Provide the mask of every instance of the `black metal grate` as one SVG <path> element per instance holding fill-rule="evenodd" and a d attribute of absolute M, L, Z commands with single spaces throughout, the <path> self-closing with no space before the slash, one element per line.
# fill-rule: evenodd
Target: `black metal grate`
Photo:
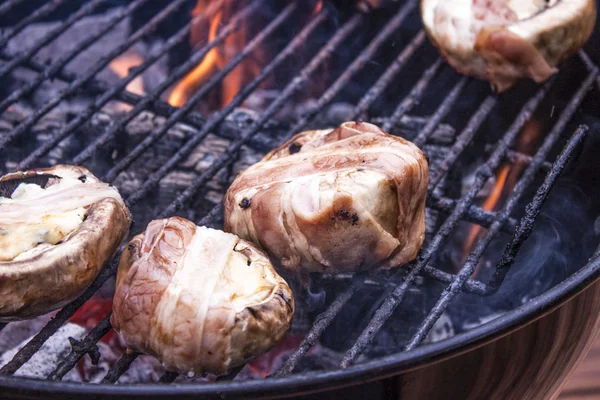
<path fill-rule="evenodd" d="M 340 366 L 344 368 L 355 362 L 392 314 L 418 276 L 425 276 L 447 283 L 447 287 L 406 346 L 408 351 L 421 344 L 434 324 L 458 294 L 464 291 L 479 295 L 491 295 L 499 288 L 521 245 L 530 234 L 532 225 L 556 179 L 586 135 L 587 127 L 578 127 L 553 165 L 547 158 L 591 88 L 598 79 L 598 69 L 582 50 L 579 55 L 589 72 L 535 154 L 530 156 L 511 150 L 513 142 L 557 80 L 552 79 L 541 87 L 523 106 L 511 125 L 497 142 L 487 160 L 478 167 L 475 179 L 468 191 L 458 200 L 438 196 L 435 190 L 471 144 L 483 124 L 501 100 L 492 93 L 477 107 L 431 178 L 427 204 L 429 208 L 449 215 L 416 260 L 388 277 L 394 289 L 384 294 L 380 306 L 367 326 L 347 352 Z M 12 105 L 39 88 L 46 80 L 57 79 L 67 84 L 65 89 L 0 138 L 0 152 L 5 152 L 13 141 L 28 137 L 36 123 L 62 102 L 82 90 L 95 98 L 91 105 L 50 136 L 43 144 L 17 163 L 14 169 L 27 169 L 35 166 L 63 140 L 76 132 L 110 101 L 119 100 L 133 106 L 75 156 L 70 162 L 85 165 L 99 149 L 108 147 L 135 117 L 146 110 L 165 117 L 165 122 L 149 133 L 127 154 L 113 164 L 102 179 L 112 183 L 178 122 L 184 122 L 199 129 L 161 167 L 146 177 L 144 182 L 126 200 L 129 206 L 148 200 L 147 195 L 209 135 L 227 123 L 226 118 L 250 96 L 262 83 L 295 54 L 321 27 L 332 23 L 332 10 L 326 7 L 312 18 L 273 60 L 223 108 L 206 118 L 194 111 L 207 94 L 256 49 L 300 11 L 300 4 L 292 2 L 279 13 L 234 57 L 178 110 L 160 100 L 160 96 L 196 66 L 213 49 L 239 28 L 242 21 L 261 9 L 262 0 L 252 1 L 236 13 L 212 41 L 196 51 L 153 90 L 141 96 L 125 91 L 126 86 L 168 52 L 186 40 L 192 25 L 192 21 L 180 29 L 116 84 L 111 86 L 97 79 L 98 73 L 133 45 L 155 31 L 162 22 L 190 1 L 172 0 L 147 23 L 81 75 L 63 70 L 75 57 L 137 10 L 148 4 L 148 0 L 135 0 L 119 10 L 101 30 L 85 39 L 72 50 L 47 64 L 36 61 L 35 54 L 75 23 L 109 1 L 95 0 L 87 2 L 27 51 L 11 55 L 6 49 L 7 42 L 27 27 L 65 5 L 66 1 L 51 0 L 6 30 L 0 40 L 0 79 L 9 75 L 17 68 L 25 68 L 37 74 L 30 82 L 0 100 L 0 112 L 5 112 Z M 358 12 L 346 19 L 310 61 L 298 70 L 295 76 L 268 107 L 248 126 L 234 136 L 231 144 L 155 217 L 169 216 L 186 207 L 217 173 L 233 164 L 243 146 L 263 140 L 262 147 L 273 147 L 306 128 L 324 107 L 331 103 L 404 24 L 409 16 L 416 17 L 417 0 L 405 1 L 369 43 L 341 74 L 316 100 L 313 106 L 278 137 L 265 140 L 257 136 L 310 80 L 324 63 L 358 31 L 369 16 Z M 12 375 L 115 273 L 119 257 L 118 253 L 81 297 L 64 307 L 0 370 L 0 374 Z M 477 244 L 458 273 L 450 274 L 434 267 L 429 263 L 461 220 L 487 227 L 487 232 Z M 385 92 L 410 60 L 422 52 L 427 39 L 420 29 L 354 106 L 351 118 L 366 118 L 375 101 Z M 289 375 L 366 280 L 367 274 L 357 274 L 348 286 L 316 320 L 300 345 L 274 375 Z M 475 197 L 503 161 L 524 163 L 528 166 L 500 212 L 486 211 L 474 205 Z M 446 67 L 439 59 L 434 59 L 382 125 L 389 132 L 422 100 L 431 84 Z M 109 314 L 81 341 L 71 341 L 72 351 L 46 379 L 59 381 L 88 353 L 96 362 L 100 356 L 96 343 L 111 329 Z M 461 77 L 447 93 L 414 140 L 416 146 L 423 147 L 454 108 L 470 83 L 470 78 Z M 490 242 L 502 230 L 512 236 L 491 280 L 487 283 L 469 279 Z M 540 170 L 546 172 L 546 178 L 519 221 L 510 216 Z M 136 358 L 138 354 L 124 354 L 103 379 L 102 383 L 115 383 Z M 219 204 L 197 223 L 213 225 L 222 218 L 222 208 Z M 9 0 L 0 6 L 0 17 L 23 1 Z M 159 382 L 172 382 L 178 375 L 168 371 Z M 221 380 L 233 379 L 241 369 L 237 369 Z M 210 18 L 210 12 L 196 18 Z"/>

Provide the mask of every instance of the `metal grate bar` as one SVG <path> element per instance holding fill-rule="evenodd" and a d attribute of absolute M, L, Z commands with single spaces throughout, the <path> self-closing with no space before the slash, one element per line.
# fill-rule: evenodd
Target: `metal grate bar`
<path fill-rule="evenodd" d="M 442 63 L 442 61 L 439 57 L 423 74 L 408 96 L 402 100 L 402 101 L 394 111 L 391 117 L 386 120 L 382 128 L 384 131 L 389 132 L 397 125 L 400 120 L 407 112 L 411 110 L 414 105 L 418 103 L 424 94 L 424 92 L 435 75 Z"/>
<path fill-rule="evenodd" d="M 122 374 L 126 372 L 130 367 L 132 363 L 136 360 L 140 353 L 134 352 L 130 353 L 126 352 L 123 355 L 107 373 L 105 377 L 102 379 L 101 383 L 110 383 L 108 384 L 116 383 Z"/>
<path fill-rule="evenodd" d="M 115 58 L 121 54 L 133 44 L 156 29 L 158 25 L 174 11 L 185 4 L 186 0 L 174 0 L 158 13 L 142 28 L 137 31 L 116 48 L 97 62 L 87 73 L 71 83 L 68 87 L 25 120 L 0 140 L 0 150 L 4 149 L 10 141 L 28 131 L 42 116 L 46 114 L 63 100 L 74 93 L 82 87 L 84 83 L 93 77 L 111 62 Z M 139 71 L 143 64 L 132 69 L 128 77 L 120 81 L 121 82 L 133 80 L 135 76 L 133 71 Z"/>
<path fill-rule="evenodd" d="M 355 120 L 365 115 L 372 104 L 385 90 L 415 52 L 424 42 L 425 36 L 425 32 L 421 29 L 405 48 L 361 99 L 355 109 L 354 113 L 350 119 Z"/>
<path fill-rule="evenodd" d="M 591 72 L 598 68 L 596 66 L 584 50 L 579 50 L 578 54 L 580 58 L 588 70 L 589 71 Z M 600 91 L 600 76 L 596 77 L 596 85 L 598 90 Z"/>
<path fill-rule="evenodd" d="M 147 149 L 167 132 L 170 128 L 195 107 L 206 94 L 217 84 L 221 81 L 221 75 L 216 75 L 205 85 L 191 97 L 186 102 L 183 106 L 175 111 L 161 126 L 154 130 L 139 143 L 105 175 L 104 180 L 111 182 L 116 178 L 118 174 L 134 162 Z M 264 35 L 257 36 L 250 44 L 254 47 L 258 45 L 264 38 L 272 33 L 283 20 L 287 18 L 287 14 L 281 14 L 284 18 L 275 20 L 263 31 Z M 268 73 L 261 74 L 260 79 L 255 78 L 252 83 L 251 89 L 246 90 L 244 93 L 251 93 L 268 75 L 273 70 L 269 68 Z M 228 110 L 233 110 L 235 106 L 241 103 L 245 97 L 236 95 L 234 99 L 237 103 L 230 102 Z M 227 68 L 223 76 L 236 67 L 231 63 Z M 278 64 L 290 54 L 286 52 L 285 56 L 278 57 Z M 243 16 L 239 14 L 236 23 L 241 23 Z M 257 2 L 253 4 L 255 10 L 260 3 Z M 201 136 L 199 133 L 196 137 Z M 231 23 L 235 23 L 232 19 Z"/>
<path fill-rule="evenodd" d="M 160 180 L 188 154 L 236 107 L 248 96 L 252 93 L 259 84 L 282 62 L 295 52 L 308 38 L 319 25 L 326 20 L 326 9 L 307 24 L 302 30 L 267 67 L 263 68 L 260 74 L 248 85 L 243 88 L 226 107 L 214 114 L 198 133 L 191 138 L 160 168 L 149 176 L 139 189 L 130 195 L 127 200 L 129 204 L 134 204 L 142 198 L 157 185 Z M 169 127 L 178 120 L 175 118 L 171 118 L 161 126 Z M 180 114 L 172 115 L 178 118 Z M 189 101 L 196 101 L 192 97 Z"/>
<path fill-rule="evenodd" d="M 130 70 L 128 76 L 121 80 L 118 85 L 114 86 L 97 99 L 92 106 L 87 108 L 83 113 L 73 120 L 18 165 L 17 169 L 27 169 L 35 161 L 40 157 L 49 151 L 58 143 L 87 121 L 92 115 L 110 101 L 114 99 L 118 92 L 124 90 L 129 83 L 138 75 L 148 68 L 174 46 L 185 39 L 187 32 L 191 26 L 191 22 L 168 40 L 166 45 L 145 60 L 142 64 Z M 238 13 L 222 31 L 215 40 L 209 43 L 199 52 L 198 56 L 202 57 L 206 54 L 229 34 L 241 23 L 242 18 L 246 16 L 257 8 L 258 4 L 258 0 Z"/>
<path fill-rule="evenodd" d="M 496 96 L 490 94 L 484 101 L 477 110 L 471 117 L 463 130 L 456 140 L 456 144 L 451 148 L 445 158 L 439 165 L 439 169 L 435 176 L 430 177 L 429 190 L 428 188 L 429 193 L 433 193 L 434 190 L 458 158 L 470 143 L 475 134 L 478 130 L 483 122 L 487 117 L 498 101 Z"/>
<path fill-rule="evenodd" d="M 448 273 L 434 267 L 427 265 L 423 270 L 424 274 L 437 280 L 446 283 L 452 283 L 456 275 Z M 464 290 L 467 292 L 480 295 L 485 295 L 487 286 L 480 281 L 476 280 L 469 280 L 465 283 Z"/>
<path fill-rule="evenodd" d="M 318 315 L 313 324 L 310 330 L 305 336 L 300 344 L 289 356 L 285 362 L 276 372 L 272 374 L 275 377 L 281 377 L 289 374 L 293 372 L 301 358 L 315 345 L 317 341 L 336 316 L 338 315 L 343 307 L 355 293 L 357 287 L 353 284 L 339 295 L 334 300 L 324 312 Z"/>
<path fill-rule="evenodd" d="M 563 130 L 556 129 L 551 135 L 547 136 L 543 144 L 534 158 L 534 162 L 530 164 L 510 195 L 502 211 L 498 213 L 498 217 L 484 236 L 477 244 L 475 250 L 470 253 L 464 265 L 456 276 L 454 280 L 445 290 L 432 310 L 431 310 L 405 348 L 406 351 L 412 350 L 422 342 L 433 326 L 451 302 L 462 289 L 465 283 L 475 271 L 480 259 L 495 236 L 499 233 L 501 226 L 516 206 L 519 200 L 533 181 L 540 165 L 548 154 Z M 560 175 L 575 150 L 581 143 L 587 132 L 588 128 L 584 126 L 580 126 L 554 164 L 553 168 L 547 175 L 543 184 L 538 190 L 532 202 L 527 206 L 528 214 L 522 221 L 517 232 L 507 247 L 507 251 L 499 264 L 508 266 L 513 264 L 516 253 L 531 231 L 533 224 L 533 220 L 539 213 L 548 195 L 556 180 Z M 526 224 L 526 229 L 520 229 Z"/>
<path fill-rule="evenodd" d="M 135 108 L 117 121 L 102 135 L 98 139 L 88 146 L 75 157 L 73 161 L 76 164 L 80 164 L 87 160 L 93 155 L 97 148 L 106 144 L 128 123 L 137 115 L 148 108 L 152 102 L 156 101 L 164 91 L 168 89 L 172 84 L 180 79 L 198 64 L 204 56 L 200 57 L 193 57 L 183 65 L 178 68 L 154 90 L 136 103 Z M 274 20 L 251 41 L 221 70 L 208 81 L 202 87 L 198 92 L 203 92 L 199 97 L 203 97 L 250 54 L 261 42 L 284 22 L 293 12 L 296 8 L 296 4 L 292 3 Z M 113 180 L 116 176 L 115 172 L 108 172 L 107 179 Z M 113 179 L 109 178 L 114 174 Z"/>
<path fill-rule="evenodd" d="M 91 36 L 84 40 L 72 50 L 59 58 L 54 62 L 44 68 L 34 80 L 30 81 L 24 86 L 14 91 L 0 103 L 0 113 L 6 111 L 10 105 L 27 95 L 38 88 L 47 80 L 53 77 L 71 61 L 83 51 L 93 44 L 113 28 L 127 16 L 149 0 L 137 0 L 129 4 L 128 8 L 121 8 L 109 23 L 104 26 L 97 34 Z"/>
<path fill-rule="evenodd" d="M 58 381 L 62 379 L 77 363 L 85 354 L 90 354 L 90 356 L 94 365 L 98 363 L 100 355 L 97 345 L 97 342 L 112 329 L 110 321 L 111 312 L 109 312 L 88 334 L 81 342 L 73 340 L 71 340 L 71 344 L 72 350 L 65 358 L 47 378 L 49 380 Z"/>
<path fill-rule="evenodd" d="M 426 125 L 413 141 L 413 142 L 417 147 L 422 148 L 438 126 L 455 104 L 465 86 L 470 79 L 464 76 L 462 76 L 442 102 L 434 114 L 429 119 Z"/>
<path fill-rule="evenodd" d="M 12 8 L 20 3 L 24 1 L 25 0 L 7 0 L 2 4 L 0 6 L 0 16 L 4 15 L 6 13 Z"/>
<path fill-rule="evenodd" d="M 533 159 L 531 156 L 510 150 L 509 149 L 506 156 L 508 160 L 512 163 L 518 163 L 527 165 L 533 161 Z M 552 165 L 550 162 L 544 161 L 540 166 L 541 170 L 547 171 L 551 169 Z"/>
<path fill-rule="evenodd" d="M 433 239 L 431 243 L 421 256 L 414 262 L 410 263 L 411 269 L 404 281 L 389 294 L 354 344 L 346 353 L 340 365 L 344 369 L 354 362 L 368 344 L 379 331 L 401 301 L 412 282 L 438 250 L 445 239 L 460 221 L 475 197 L 488 179 L 493 175 L 493 171 L 500 163 L 505 153 L 516 137 L 522 127 L 531 116 L 555 80 L 551 78 L 525 105 L 503 138 L 499 141 L 498 146 L 487 162 L 477 169 L 475 180 L 468 193 L 460 200 L 450 216 L 446 220 Z"/>
<path fill-rule="evenodd" d="M 18 23 L 4 35 L 0 39 L 0 48 L 5 47 L 10 39 L 11 39 L 24 29 L 28 25 L 33 22 L 48 15 L 58 8 L 62 4 L 66 2 L 66 0 L 51 0 L 43 6 L 34 11 L 33 13 L 26 17 Z"/>
<path fill-rule="evenodd" d="M 314 107 L 307 111 L 286 134 L 284 137 L 286 140 L 302 130 L 310 120 L 312 120 L 346 85 L 352 76 L 361 70 L 373 57 L 386 40 L 396 31 L 416 5 L 416 1 L 408 1 L 396 14 L 393 18 L 389 20 L 383 28 L 364 50 L 336 80 L 317 101 Z"/>
<path fill-rule="evenodd" d="M 493 223 L 496 217 L 496 213 L 492 211 L 488 211 L 472 204 L 468 209 L 463 217 L 463 220 L 469 222 L 480 225 L 487 228 Z M 427 207 L 439 211 L 448 215 L 452 213 L 458 202 L 458 200 L 430 195 L 427 200 Z M 509 218 L 503 226 L 503 230 L 508 233 L 512 233 L 518 222 L 512 218 Z"/>
<path fill-rule="evenodd" d="M 87 16 L 93 12 L 96 8 L 108 0 L 92 0 L 88 3 L 87 3 L 76 12 L 72 14 L 60 25 L 46 33 L 43 38 L 36 43 L 29 49 L 21 54 L 8 56 L 12 59 L 0 67 L 0 79 L 5 76 L 26 60 L 32 57 L 43 47 L 53 41 L 82 18 Z"/>
<path fill-rule="evenodd" d="M 218 221 L 223 219 L 224 215 L 224 209 L 221 204 L 217 204 L 212 210 L 198 221 L 198 225 L 210 227 L 214 227 Z"/>
<path fill-rule="evenodd" d="M 344 24 L 319 52 L 282 91 L 281 93 L 260 116 L 256 121 L 242 133 L 238 141 L 231 143 L 218 159 L 199 176 L 194 179 L 188 188 L 179 195 L 166 209 L 162 216 L 172 214 L 180 208 L 190 198 L 210 179 L 223 167 L 232 161 L 233 155 L 250 139 L 255 135 L 266 122 L 275 115 L 292 95 L 304 85 L 309 78 L 317 69 L 361 23 L 363 19 L 362 14 L 356 14 Z"/>

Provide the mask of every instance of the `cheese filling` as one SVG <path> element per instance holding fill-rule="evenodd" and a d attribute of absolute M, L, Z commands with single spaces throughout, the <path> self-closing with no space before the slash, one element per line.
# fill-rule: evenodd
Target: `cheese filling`
<path fill-rule="evenodd" d="M 15 189 L 10 198 L 0 197 L 0 261 L 9 261 L 41 244 L 56 245 L 66 236 L 78 228 L 83 221 L 90 205 L 104 198 L 110 197 L 120 200 L 120 195 L 116 189 L 102 182 L 93 182 L 85 183 L 73 177 L 63 177 L 56 183 L 51 185 L 44 189 L 38 185 L 29 183 L 22 183 Z"/>

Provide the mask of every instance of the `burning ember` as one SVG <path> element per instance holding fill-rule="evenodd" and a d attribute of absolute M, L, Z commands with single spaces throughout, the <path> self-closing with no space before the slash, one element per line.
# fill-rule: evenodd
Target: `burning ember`
<path fill-rule="evenodd" d="M 481 206 L 485 211 L 498 211 L 503 204 L 503 200 L 509 195 L 515 186 L 525 165 L 521 160 L 516 160 L 512 163 L 503 162 L 496 174 L 494 187 L 487 198 Z M 532 119 L 527 122 L 517 140 L 515 151 L 527 155 L 532 155 L 537 147 L 540 136 L 541 126 L 537 119 Z M 485 233 L 485 229 L 479 225 L 476 225 L 471 228 L 467 237 L 463 251 L 463 258 L 466 259 L 476 244 L 482 237 Z M 481 264 L 480 262 L 473 276 L 477 275 Z"/>
<path fill-rule="evenodd" d="M 249 362 L 245 368 L 244 375 L 246 378 L 259 379 L 263 379 L 281 367 L 290 353 L 296 349 L 299 346 L 303 339 L 303 335 L 288 334 L 273 348 L 269 351 L 261 356 Z M 310 351 L 314 351 L 313 347 Z"/>

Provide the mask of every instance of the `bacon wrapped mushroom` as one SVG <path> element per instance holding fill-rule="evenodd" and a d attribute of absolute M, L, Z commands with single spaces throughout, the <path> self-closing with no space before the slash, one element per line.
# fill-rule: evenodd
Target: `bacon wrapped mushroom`
<path fill-rule="evenodd" d="M 0 320 L 5 321 L 24 319 L 40 315 L 56 309 L 75 299 L 87 288 L 127 234 L 131 221 L 131 217 L 117 189 L 100 181 L 90 171 L 80 166 L 58 165 L 51 168 L 12 173 L 0 178 Z"/>
<path fill-rule="evenodd" d="M 402 265 L 414 259 L 423 243 L 425 230 L 425 202 L 428 183 L 428 166 L 425 157 L 417 147 L 404 139 L 387 134 L 376 126 L 362 122 L 347 122 L 335 129 L 309 131 L 299 134 L 239 175 L 228 190 L 225 201 L 225 229 L 247 240 L 257 243 L 269 254 L 279 267 L 296 274 L 302 281 L 309 272 L 336 273 L 390 268 Z"/>
<path fill-rule="evenodd" d="M 174 217 L 151 222 L 144 233 L 136 236 L 128 245 L 121 258 L 118 273 L 111 320 L 113 326 L 123 337 L 129 349 L 153 355 L 170 370 L 186 373 L 202 374 L 207 373 L 222 374 L 252 358 L 265 352 L 280 340 L 289 328 L 294 310 L 294 300 L 291 290 L 285 281 L 276 273 L 267 257 L 254 245 L 228 233 L 199 226 L 183 218 Z"/>
<path fill-rule="evenodd" d="M 487 79 L 500 92 L 510 88 L 520 77 L 528 77 L 539 83 L 544 81 L 557 71 L 556 66 L 570 55 L 582 47 L 593 31 L 596 17 L 596 0 L 421 0 L 421 17 L 428 35 L 431 40 L 451 66 L 461 73 Z"/>

